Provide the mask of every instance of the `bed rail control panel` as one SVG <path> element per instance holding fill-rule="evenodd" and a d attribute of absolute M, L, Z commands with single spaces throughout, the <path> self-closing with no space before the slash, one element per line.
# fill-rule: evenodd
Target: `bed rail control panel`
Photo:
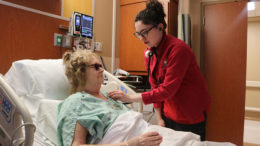
<path fill-rule="evenodd" d="M 128 93 L 126 88 L 124 86 L 120 86 L 120 90 L 124 92 L 126 95 Z"/>
<path fill-rule="evenodd" d="M 4 97 L 0 97 L 1 109 L 1 113 L 2 117 L 6 120 L 7 123 L 10 123 L 11 121 L 12 109 L 12 105 L 9 100 Z M 1 94 L 0 94 L 0 96 L 3 96 Z M 3 99 L 1 101 L 1 98 Z"/>
<path fill-rule="evenodd" d="M 11 100 L 10 99 L 12 98 L 8 98 L 8 95 L 5 90 L 1 87 L 0 88 L 0 146 L 8 145 L 9 144 L 10 146 L 11 137 L 14 124 L 13 118 L 16 106 L 15 108 L 15 106 Z"/>

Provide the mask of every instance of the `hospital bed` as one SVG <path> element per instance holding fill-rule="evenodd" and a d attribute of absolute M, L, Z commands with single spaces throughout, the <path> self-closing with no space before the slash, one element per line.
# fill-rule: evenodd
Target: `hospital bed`
<path fill-rule="evenodd" d="M 67 97 L 70 86 L 64 72 L 64 67 L 61 59 L 42 59 L 40 60 L 22 60 L 14 62 L 8 72 L 4 76 L 0 76 L 0 146 L 10 146 L 15 145 L 32 146 L 56 146 L 57 144 L 56 136 L 57 116 L 56 118 L 58 104 Z M 104 71 L 105 83 L 101 88 L 101 91 L 106 92 L 119 89 L 128 94 L 136 94 L 132 89 L 108 72 Z M 232 143 L 221 143 L 209 142 L 204 145 L 213 146 L 234 146 Z M 132 108 L 136 109 L 136 111 L 141 111 L 140 105 L 136 104 L 131 104 Z"/>
<path fill-rule="evenodd" d="M 16 145 L 24 143 L 25 146 L 36 145 L 57 145 L 56 136 L 56 123 L 57 119 L 56 116 L 57 106 L 61 101 L 67 97 L 70 86 L 65 74 L 61 59 L 42 59 L 40 60 L 22 60 L 14 62 L 11 68 L 5 75 L 0 77 L 0 101 L 1 105 L 0 107 L 1 113 L 0 130 L 0 145 L 12 145 L 11 140 Z M 101 88 L 101 92 L 108 92 L 114 90 L 121 90 L 128 94 L 136 94 L 134 91 L 116 77 L 104 70 L 104 84 Z M 131 107 L 140 110 L 138 104 L 130 104 Z"/>

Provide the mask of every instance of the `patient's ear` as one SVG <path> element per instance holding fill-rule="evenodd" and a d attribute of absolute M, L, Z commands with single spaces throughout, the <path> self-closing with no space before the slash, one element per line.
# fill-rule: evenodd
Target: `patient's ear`
<path fill-rule="evenodd" d="M 63 56 L 63 62 L 64 64 L 70 60 L 71 58 L 72 52 L 65 52 L 65 54 Z"/>

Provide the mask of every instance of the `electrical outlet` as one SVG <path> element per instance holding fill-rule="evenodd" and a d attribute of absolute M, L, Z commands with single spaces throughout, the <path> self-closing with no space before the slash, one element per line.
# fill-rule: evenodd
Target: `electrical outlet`
<path fill-rule="evenodd" d="M 102 51 L 102 43 L 100 42 L 95 42 L 94 45 L 94 47 L 96 51 Z"/>
<path fill-rule="evenodd" d="M 71 48 L 72 38 L 70 35 L 64 35 L 63 38 L 62 43 L 62 47 L 67 48 Z"/>

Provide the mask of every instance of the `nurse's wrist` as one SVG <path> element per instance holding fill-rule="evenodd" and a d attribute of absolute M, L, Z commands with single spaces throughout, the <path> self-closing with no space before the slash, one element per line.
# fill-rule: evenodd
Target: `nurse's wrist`
<path fill-rule="evenodd" d="M 136 95 L 131 95 L 131 98 L 133 102 L 143 102 L 142 97 L 142 96 L 138 94 Z"/>

